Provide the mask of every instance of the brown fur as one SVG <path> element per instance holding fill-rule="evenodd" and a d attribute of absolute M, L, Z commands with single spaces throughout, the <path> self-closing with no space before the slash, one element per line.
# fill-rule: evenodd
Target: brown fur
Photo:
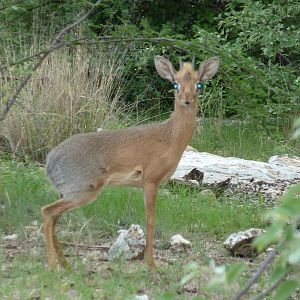
<path fill-rule="evenodd" d="M 47 157 L 46 171 L 50 180 L 63 197 L 59 201 L 42 208 L 42 214 L 44 222 L 44 229 L 47 248 L 48 262 L 51 268 L 55 268 L 59 262 L 63 266 L 67 265 L 55 233 L 56 221 L 63 212 L 90 202 L 94 200 L 104 185 L 113 186 L 122 185 L 139 187 L 143 188 L 146 213 L 147 241 L 145 254 L 147 263 L 150 269 L 154 269 L 155 265 L 153 257 L 153 232 L 156 196 L 160 182 L 168 179 L 175 170 L 183 152 L 191 138 L 194 130 L 197 110 L 197 91 L 195 87 L 196 83 L 204 78 L 211 78 L 216 72 L 219 64 L 216 57 L 203 63 L 198 71 L 193 70 L 192 64 L 184 63 L 177 73 L 169 61 L 161 57 L 155 57 L 155 63 L 158 73 L 165 79 L 178 82 L 180 86 L 179 91 L 175 93 L 175 108 L 170 118 L 163 122 L 116 130 L 104 130 L 97 133 L 90 133 L 74 135 L 63 142 L 51 151 Z"/>

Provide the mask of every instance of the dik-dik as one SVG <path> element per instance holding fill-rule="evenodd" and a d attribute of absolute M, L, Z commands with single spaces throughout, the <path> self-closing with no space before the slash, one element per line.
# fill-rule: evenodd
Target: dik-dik
<path fill-rule="evenodd" d="M 155 56 L 154 61 L 157 72 L 163 78 L 168 80 L 174 85 L 175 91 L 174 111 L 168 119 L 162 122 L 121 129 L 79 134 L 72 136 L 61 143 L 48 154 L 47 159 L 46 172 L 51 182 L 60 194 L 62 199 L 41 208 L 49 267 L 54 270 L 59 264 L 67 268 L 68 265 L 56 236 L 55 227 L 58 219 L 61 214 L 73 208 L 92 202 L 104 186 L 130 186 L 143 188 L 146 217 L 146 240 L 145 259 L 150 271 L 156 268 L 153 256 L 153 237 L 156 197 L 160 183 L 169 179 L 175 170 L 183 153 L 193 134 L 195 126 L 197 110 L 197 93 L 201 91 L 204 82 L 210 79 L 216 74 L 219 64 L 219 60 L 216 56 L 203 62 L 197 71 L 191 63 L 183 63 L 177 73 L 170 61 L 160 56 Z"/>

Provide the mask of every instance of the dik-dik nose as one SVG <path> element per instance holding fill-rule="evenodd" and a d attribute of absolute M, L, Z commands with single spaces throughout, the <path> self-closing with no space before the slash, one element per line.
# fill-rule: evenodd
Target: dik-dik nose
<path fill-rule="evenodd" d="M 194 99 L 192 98 L 183 98 L 181 99 L 181 103 L 183 106 L 187 106 L 194 102 Z"/>
<path fill-rule="evenodd" d="M 182 104 L 187 106 L 193 103 L 194 101 L 195 103 L 195 95 L 194 95 L 191 93 L 187 93 L 183 94 L 181 98 L 181 102 Z"/>

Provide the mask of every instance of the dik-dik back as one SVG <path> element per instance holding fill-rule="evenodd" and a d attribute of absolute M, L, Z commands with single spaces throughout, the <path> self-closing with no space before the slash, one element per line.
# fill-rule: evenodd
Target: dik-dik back
<path fill-rule="evenodd" d="M 163 159 L 167 160 L 171 155 L 174 161 L 174 155 L 179 159 L 179 153 L 175 153 L 176 145 L 172 145 L 170 124 L 165 123 L 154 124 L 118 130 L 105 130 L 95 133 L 80 134 L 72 136 L 60 144 L 49 153 L 47 157 L 46 173 L 52 183 L 63 196 L 67 197 L 71 193 L 78 191 L 87 191 L 91 192 L 97 189 L 99 182 L 109 185 L 125 185 L 142 187 L 143 173 L 162 166 L 155 163 Z"/>

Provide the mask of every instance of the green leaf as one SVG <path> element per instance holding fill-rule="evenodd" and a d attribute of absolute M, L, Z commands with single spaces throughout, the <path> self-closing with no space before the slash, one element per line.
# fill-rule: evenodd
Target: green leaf
<path fill-rule="evenodd" d="M 181 280 L 181 285 L 183 285 L 195 278 L 199 273 L 199 267 L 198 263 L 194 262 L 190 262 L 187 266 L 185 266 L 184 270 L 185 274 L 184 276 Z"/>
<path fill-rule="evenodd" d="M 222 265 L 214 268 L 215 275 L 211 280 L 208 285 L 207 284 L 206 290 L 210 291 L 223 292 L 225 287 L 227 286 L 226 269 L 225 265 Z"/>
<path fill-rule="evenodd" d="M 11 9 L 18 12 L 26 12 L 26 9 L 22 7 L 13 5 L 12 4 Z"/>
<path fill-rule="evenodd" d="M 296 265 L 300 263 L 300 248 L 296 249 L 290 253 L 289 252 L 288 258 L 288 262 L 292 265 Z"/>
<path fill-rule="evenodd" d="M 284 300 L 289 298 L 292 294 L 294 290 L 298 287 L 298 283 L 294 280 L 289 280 L 280 284 L 277 290 L 277 292 L 274 298 L 274 300 Z"/>
<path fill-rule="evenodd" d="M 244 270 L 245 266 L 243 263 L 237 263 L 235 264 L 229 266 L 231 267 L 228 267 L 228 271 L 226 273 L 226 278 L 229 285 L 230 285 L 237 281 L 237 280 L 240 276 Z"/>
<path fill-rule="evenodd" d="M 176 299 L 177 295 L 178 296 L 176 292 L 170 291 L 166 292 L 164 292 L 164 293 L 155 298 L 155 300 L 171 300 Z"/>
<path fill-rule="evenodd" d="M 258 250 L 260 252 L 266 248 L 266 247 L 275 242 L 279 239 L 283 229 L 282 223 L 273 223 L 264 234 L 256 238 L 253 242 L 253 246 L 255 246 Z"/>
<path fill-rule="evenodd" d="M 293 138 L 297 138 L 300 137 L 300 118 L 298 118 L 294 123 L 294 129 L 295 131 L 293 135 Z"/>
<path fill-rule="evenodd" d="M 270 274 L 270 279 L 271 283 L 274 283 L 282 277 L 283 275 L 284 274 L 290 271 L 291 269 L 292 268 L 288 266 L 278 265 L 280 266 L 275 266 L 277 267 L 273 269 L 271 275 Z"/>

